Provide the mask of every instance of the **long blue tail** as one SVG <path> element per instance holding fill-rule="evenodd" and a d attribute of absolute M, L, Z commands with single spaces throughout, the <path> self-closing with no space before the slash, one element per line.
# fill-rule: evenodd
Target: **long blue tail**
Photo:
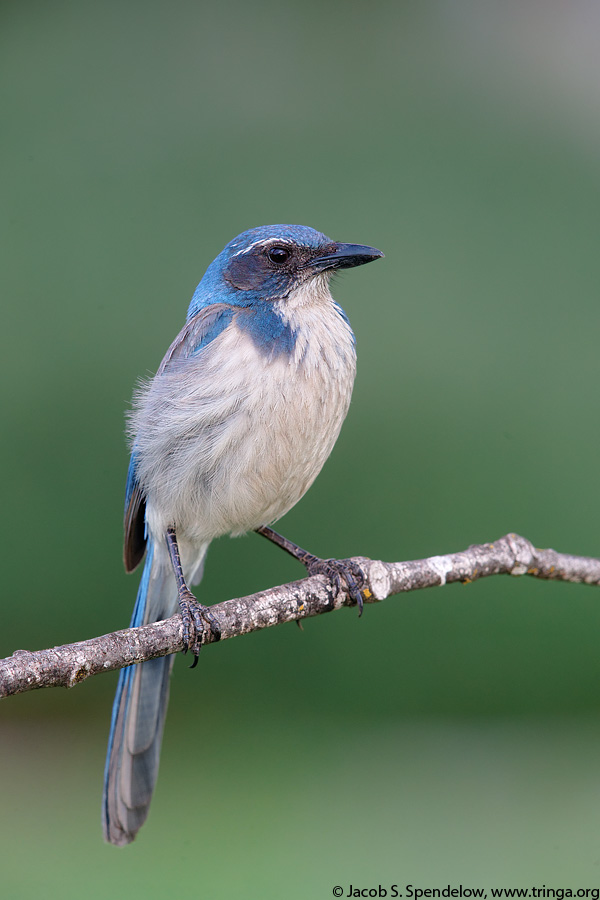
<path fill-rule="evenodd" d="M 119 846 L 131 842 L 147 816 L 158 771 L 159 758 L 169 694 L 169 683 L 174 655 L 153 659 L 121 670 L 113 708 L 104 779 L 103 824 L 105 840 Z M 149 542 L 145 564 L 130 627 L 135 627 L 169 617 L 177 611 L 178 606 L 176 585 L 171 569 L 154 561 L 154 546 Z"/>

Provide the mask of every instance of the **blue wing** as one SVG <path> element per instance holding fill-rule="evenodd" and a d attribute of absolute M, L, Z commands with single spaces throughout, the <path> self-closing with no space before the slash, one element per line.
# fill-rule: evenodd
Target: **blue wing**
<path fill-rule="evenodd" d="M 157 372 L 158 377 L 175 363 L 197 354 L 223 331 L 230 323 L 236 312 L 232 307 L 225 304 L 218 303 L 205 307 L 189 320 L 169 348 Z M 124 564 L 127 572 L 133 571 L 142 560 L 146 547 L 147 538 L 145 522 L 145 497 L 136 475 L 136 453 L 134 444 L 127 475 L 124 520 Z"/>
<path fill-rule="evenodd" d="M 105 773 L 103 816 L 105 838 L 115 844 L 120 845 L 130 842 L 147 816 L 158 769 L 160 748 L 167 707 L 170 675 L 174 657 L 166 656 L 121 670 L 114 703 Z M 130 627 L 165 618 L 173 614 L 178 607 L 177 590 L 170 566 L 157 560 L 151 539 Z M 202 310 L 187 323 L 167 352 L 158 371 L 158 377 L 172 366 L 198 353 L 228 326 L 234 314 L 233 308 L 220 304 L 215 304 Z M 136 448 L 134 444 L 127 476 L 125 504 L 125 566 L 129 572 L 136 567 L 144 555 L 148 538 L 145 525 L 145 498 L 137 476 Z"/>

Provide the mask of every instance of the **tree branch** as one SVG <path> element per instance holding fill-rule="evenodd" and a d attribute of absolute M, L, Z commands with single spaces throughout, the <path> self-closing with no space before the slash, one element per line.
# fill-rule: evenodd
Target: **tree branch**
<path fill-rule="evenodd" d="M 492 543 L 472 546 L 461 552 L 414 561 L 390 563 L 355 557 L 365 576 L 365 603 L 378 602 L 394 594 L 456 582 L 468 583 L 480 578 L 498 574 L 529 575 L 539 578 L 600 585 L 600 560 L 563 554 L 550 549 L 538 550 L 526 539 L 515 534 L 509 534 Z M 12 656 L 0 661 L 0 698 L 38 688 L 58 686 L 71 687 L 93 675 L 180 651 L 183 647 L 181 618 L 178 614 L 166 620 L 136 628 L 123 630 L 85 641 L 35 652 L 17 650 Z M 240 599 L 232 599 L 210 607 L 221 624 L 222 640 L 279 624 L 322 614 L 353 603 L 344 591 L 337 596 L 325 577 L 319 575 L 257 593 Z M 204 643 L 215 642 L 208 629 L 204 636 Z"/>

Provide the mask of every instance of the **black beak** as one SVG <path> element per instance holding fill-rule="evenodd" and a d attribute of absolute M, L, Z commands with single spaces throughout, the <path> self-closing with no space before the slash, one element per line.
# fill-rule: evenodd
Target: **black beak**
<path fill-rule="evenodd" d="M 331 245 L 326 253 L 310 261 L 302 268 L 312 268 L 319 272 L 329 269 L 335 269 L 348 268 L 362 265 L 383 257 L 383 253 L 379 250 L 369 246 L 343 243 L 336 243 Z"/>

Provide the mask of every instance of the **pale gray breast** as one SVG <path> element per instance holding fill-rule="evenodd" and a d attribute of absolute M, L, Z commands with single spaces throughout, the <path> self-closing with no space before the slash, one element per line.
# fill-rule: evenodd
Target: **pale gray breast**
<path fill-rule="evenodd" d="M 273 358 L 258 350 L 250 336 L 233 324 L 195 357 L 190 357 L 173 370 L 156 377 L 141 395 L 133 417 L 138 446 L 140 479 L 148 498 L 148 519 L 151 530 L 162 535 L 167 524 L 176 523 L 182 538 L 198 544 L 225 533 L 237 534 L 275 520 L 292 507 L 312 483 L 330 453 L 348 408 L 355 371 L 355 358 L 350 328 L 337 313 L 325 318 L 321 313 L 308 329 L 299 330 L 294 356 L 283 354 Z"/>

